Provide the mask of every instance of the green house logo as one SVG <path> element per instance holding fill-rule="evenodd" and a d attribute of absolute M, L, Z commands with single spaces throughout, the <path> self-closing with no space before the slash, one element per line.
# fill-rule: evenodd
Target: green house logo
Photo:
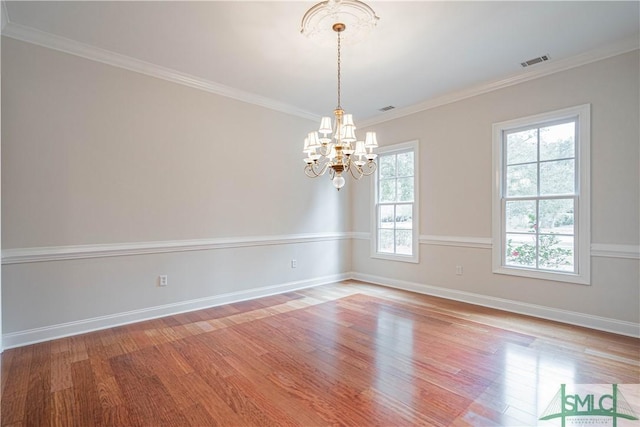
<path fill-rule="evenodd" d="M 560 388 L 538 420 L 545 420 L 560 419 L 562 427 L 566 426 L 567 419 L 575 417 L 581 417 L 578 424 L 587 424 L 591 426 L 610 426 L 617 427 L 619 419 L 637 421 L 638 417 L 620 390 L 617 384 L 607 385 L 590 385 L 586 384 L 578 385 L 572 392 L 568 394 L 566 384 L 562 384 Z"/>

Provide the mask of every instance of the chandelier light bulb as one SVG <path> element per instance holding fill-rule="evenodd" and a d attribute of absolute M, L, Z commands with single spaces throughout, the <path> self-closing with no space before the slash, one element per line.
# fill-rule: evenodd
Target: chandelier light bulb
<path fill-rule="evenodd" d="M 344 177 L 340 174 L 336 174 L 332 181 L 335 188 L 339 190 L 345 185 L 345 181 Z"/>

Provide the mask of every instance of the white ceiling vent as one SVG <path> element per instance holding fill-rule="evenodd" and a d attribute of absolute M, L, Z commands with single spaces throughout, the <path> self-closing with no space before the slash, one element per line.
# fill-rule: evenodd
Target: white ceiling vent
<path fill-rule="evenodd" d="M 543 62 L 547 61 L 550 59 L 548 54 L 542 56 L 530 59 L 521 63 L 521 65 L 523 68 Z"/>
<path fill-rule="evenodd" d="M 394 109 L 395 107 L 391 105 L 384 107 L 379 109 L 379 111 L 384 112 Z"/>

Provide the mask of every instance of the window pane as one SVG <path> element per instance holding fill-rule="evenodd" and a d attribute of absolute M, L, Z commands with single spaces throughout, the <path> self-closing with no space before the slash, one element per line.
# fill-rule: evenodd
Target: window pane
<path fill-rule="evenodd" d="M 394 253 L 394 231 L 392 230 L 381 229 L 379 232 L 378 247 L 378 251 L 384 253 Z"/>
<path fill-rule="evenodd" d="M 571 122 L 552 126 L 545 127 L 540 129 L 540 161 L 566 158 L 571 158 L 575 157 L 575 122 Z"/>
<path fill-rule="evenodd" d="M 379 201 L 382 202 L 392 202 L 396 201 L 396 179 L 388 179 L 382 180 L 381 178 L 380 182 Z"/>
<path fill-rule="evenodd" d="M 506 231 L 511 232 L 527 232 L 534 233 L 536 224 L 536 201 L 506 201 Z"/>
<path fill-rule="evenodd" d="M 414 199 L 414 177 L 409 177 L 407 178 L 399 178 L 397 181 L 397 201 L 406 202 L 412 202 Z"/>
<path fill-rule="evenodd" d="M 507 233 L 506 236 L 505 265 L 525 267 L 536 268 L 536 235 L 512 234 Z"/>
<path fill-rule="evenodd" d="M 575 194 L 575 162 L 572 158 L 571 160 L 566 160 L 545 162 L 540 164 L 540 195 L 550 195 Z"/>
<path fill-rule="evenodd" d="M 539 235 L 539 268 L 550 270 L 573 272 L 575 267 L 574 254 L 574 238 L 569 236 L 545 235 Z"/>
<path fill-rule="evenodd" d="M 508 166 L 507 169 L 506 183 L 507 189 L 507 196 L 537 196 L 537 164 L 525 164 L 527 165 Z"/>
<path fill-rule="evenodd" d="M 520 163 L 537 162 L 537 129 L 530 129 L 528 130 L 507 134 L 506 140 L 507 142 L 507 165 Z"/>
<path fill-rule="evenodd" d="M 554 199 L 552 200 L 541 200 L 539 203 L 539 233 L 556 233 L 574 235 L 574 199 Z"/>
<path fill-rule="evenodd" d="M 396 253 L 404 255 L 412 255 L 412 230 L 396 230 Z"/>
<path fill-rule="evenodd" d="M 407 152 L 403 153 L 397 155 L 397 176 L 402 177 L 414 176 L 414 158 L 413 160 L 414 152 Z"/>
<path fill-rule="evenodd" d="M 386 255 L 404 255 L 398 259 L 405 261 L 416 261 L 409 256 L 415 255 L 419 248 L 414 246 L 417 232 L 414 227 L 413 218 L 416 207 L 415 203 L 418 197 L 415 191 L 417 168 L 414 163 L 417 159 L 414 149 L 407 143 L 400 146 L 395 150 L 380 153 L 378 157 L 378 170 L 375 176 L 377 196 L 376 205 L 377 222 L 375 236 L 377 240 L 375 244 L 376 252 L 380 254 L 385 258 L 394 258 Z"/>
<path fill-rule="evenodd" d="M 396 156 L 394 155 L 379 156 L 379 177 L 383 178 L 396 177 Z"/>
<path fill-rule="evenodd" d="M 393 205 L 382 205 L 380 207 L 379 224 L 379 228 L 394 228 L 394 210 L 395 210 Z"/>
<path fill-rule="evenodd" d="M 396 229 L 412 229 L 412 215 L 413 205 L 404 205 L 397 205 L 396 210 L 396 215 L 395 219 L 396 223 Z"/>

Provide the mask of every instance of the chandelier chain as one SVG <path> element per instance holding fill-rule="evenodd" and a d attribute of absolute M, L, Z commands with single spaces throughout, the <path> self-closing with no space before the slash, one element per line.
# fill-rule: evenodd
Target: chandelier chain
<path fill-rule="evenodd" d="M 339 30 L 337 33 L 337 92 L 338 100 L 337 98 L 338 103 L 337 108 L 341 110 L 341 33 Z"/>

